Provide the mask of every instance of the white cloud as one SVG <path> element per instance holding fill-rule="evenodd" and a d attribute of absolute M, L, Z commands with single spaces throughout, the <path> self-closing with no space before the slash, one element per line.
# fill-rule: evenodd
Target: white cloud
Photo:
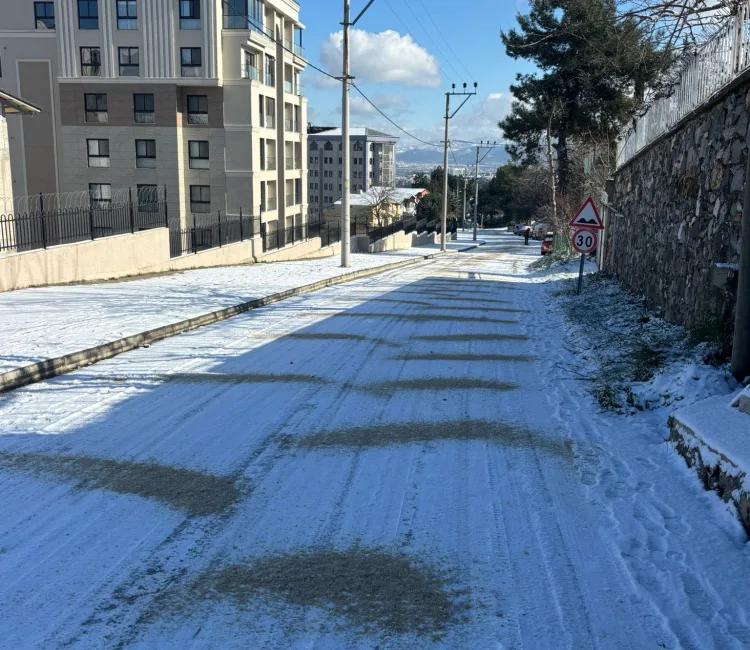
<path fill-rule="evenodd" d="M 397 31 L 388 30 L 377 34 L 355 29 L 350 31 L 351 72 L 359 81 L 397 84 L 409 87 L 437 87 L 441 85 L 441 76 L 436 59 L 426 50 L 418 45 L 410 35 L 401 36 Z M 338 75 L 342 68 L 343 32 L 332 33 L 322 45 L 320 56 L 321 61 L 328 71 Z"/>

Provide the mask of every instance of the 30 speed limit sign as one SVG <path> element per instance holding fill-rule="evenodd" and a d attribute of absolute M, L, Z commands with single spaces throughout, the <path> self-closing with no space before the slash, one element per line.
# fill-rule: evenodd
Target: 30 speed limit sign
<path fill-rule="evenodd" d="M 598 234 L 595 230 L 581 229 L 575 231 L 572 237 L 572 245 L 575 251 L 584 255 L 589 254 L 596 250 L 598 245 Z"/>

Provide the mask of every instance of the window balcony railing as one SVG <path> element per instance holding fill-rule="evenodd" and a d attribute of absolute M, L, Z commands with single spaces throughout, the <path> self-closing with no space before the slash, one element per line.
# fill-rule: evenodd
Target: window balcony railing
<path fill-rule="evenodd" d="M 270 157 L 266 159 L 266 165 L 265 169 L 268 171 L 274 171 L 277 169 L 276 162 L 276 158 L 274 157 Z"/>
<path fill-rule="evenodd" d="M 286 165 L 285 166 L 286 170 L 290 170 L 294 169 L 294 159 L 291 157 L 287 157 L 285 160 Z"/>
<path fill-rule="evenodd" d="M 283 39 L 283 45 L 285 49 L 291 52 L 293 51 L 293 42 L 287 39 Z"/>
<path fill-rule="evenodd" d="M 252 66 L 243 66 L 242 79 L 247 79 L 255 81 L 260 81 L 261 77 L 261 73 L 259 69 Z"/>
<path fill-rule="evenodd" d="M 266 201 L 266 211 L 271 211 L 276 210 L 277 206 L 277 201 L 275 197 L 273 198 L 267 198 Z"/>
<path fill-rule="evenodd" d="M 97 64 L 81 64 L 81 75 L 87 77 L 97 77 L 101 76 L 101 65 Z"/>
<path fill-rule="evenodd" d="M 134 123 L 141 124 L 151 124 L 155 123 L 155 113 L 152 111 L 134 111 Z"/>
<path fill-rule="evenodd" d="M 301 158 L 297 158 L 295 161 L 295 164 L 294 169 L 299 170 L 301 170 L 302 169 Z"/>
<path fill-rule="evenodd" d="M 288 132 L 292 132 L 293 130 L 293 124 L 292 120 L 286 119 L 285 122 L 285 131 Z"/>
<path fill-rule="evenodd" d="M 292 81 L 286 80 L 284 82 L 284 92 L 291 94 L 293 94 L 293 85 Z"/>
<path fill-rule="evenodd" d="M 294 43 L 293 46 L 293 50 L 294 54 L 302 58 L 304 58 L 304 49 L 300 44 Z"/>
<path fill-rule="evenodd" d="M 181 76 L 184 77 L 195 78 L 203 76 L 203 70 L 202 66 L 186 66 L 182 65 L 181 68 Z"/>
<path fill-rule="evenodd" d="M 267 86 L 271 87 L 275 87 L 275 81 L 274 74 L 272 73 L 267 72 L 266 75 L 266 80 L 265 82 Z"/>
<path fill-rule="evenodd" d="M 265 118 L 265 127 L 271 129 L 275 129 L 275 116 L 271 115 L 266 115 Z"/>
<path fill-rule="evenodd" d="M 294 194 L 290 194 L 286 195 L 286 206 L 289 207 L 294 205 L 295 203 L 295 198 Z"/>

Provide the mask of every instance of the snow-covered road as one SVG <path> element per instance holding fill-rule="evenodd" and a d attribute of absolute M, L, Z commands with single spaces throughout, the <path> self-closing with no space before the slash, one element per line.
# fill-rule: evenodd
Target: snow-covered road
<path fill-rule="evenodd" d="M 0 648 L 281 648 L 307 649 L 442 648 L 544 650 L 685 648 L 733 650 L 750 647 L 750 551 L 741 528 L 713 494 L 705 493 L 677 455 L 662 442 L 666 430 L 639 420 L 599 414 L 570 371 L 577 361 L 557 343 L 565 322 L 546 299 L 559 286 L 526 269 L 539 252 L 500 232 L 485 247 L 295 298 L 0 397 Z"/>

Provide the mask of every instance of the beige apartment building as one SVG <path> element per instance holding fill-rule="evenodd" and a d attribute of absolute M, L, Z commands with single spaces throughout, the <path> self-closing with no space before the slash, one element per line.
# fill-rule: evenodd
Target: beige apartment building
<path fill-rule="evenodd" d="M 0 87 L 38 105 L 43 111 L 33 121 L 9 123 L 13 195 L 82 192 L 103 203 L 120 190 L 166 185 L 170 216 L 189 224 L 192 215 L 250 210 L 271 228 L 302 225 L 306 211 L 306 101 L 300 94 L 300 73 L 305 69 L 301 44 L 303 26 L 299 21 L 299 5 L 290 0 L 55 0 L 51 2 L 0 0 Z"/>

